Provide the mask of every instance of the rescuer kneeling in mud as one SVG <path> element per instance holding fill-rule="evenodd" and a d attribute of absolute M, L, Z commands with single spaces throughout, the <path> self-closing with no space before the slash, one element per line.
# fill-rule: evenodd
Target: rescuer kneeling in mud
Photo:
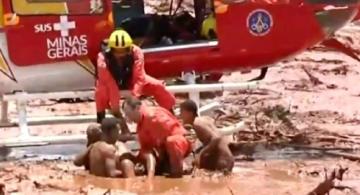
<path fill-rule="evenodd" d="M 96 176 L 107 177 L 135 177 L 135 168 L 134 164 L 131 160 L 123 158 L 120 159 L 120 156 L 126 153 L 129 153 L 129 151 L 124 143 L 117 141 L 119 134 L 118 124 L 118 120 L 114 118 L 111 118 L 102 120 L 101 129 L 101 133 L 98 125 L 90 125 L 87 131 L 88 142 L 86 151 L 76 156 L 74 163 L 77 166 L 85 166 L 85 169 L 90 171 L 90 173 Z"/>
<path fill-rule="evenodd" d="M 229 174 L 232 170 L 234 165 L 234 160 L 233 153 L 241 149 L 243 145 L 239 143 L 229 142 L 225 137 L 220 135 L 215 124 L 205 117 L 199 117 L 197 113 L 198 109 L 196 103 L 191 100 L 185 100 L 180 106 L 180 115 L 185 125 L 190 125 L 195 132 L 198 139 L 203 145 L 203 147 L 198 155 L 195 160 L 195 165 L 200 168 L 215 171 L 215 170 L 222 171 Z"/>
<path fill-rule="evenodd" d="M 120 98 L 119 89 L 127 89 L 131 90 L 131 94 L 136 97 L 147 96 L 153 96 L 159 105 L 168 110 L 172 111 L 175 101 L 174 95 L 167 91 L 163 81 L 154 78 L 146 74 L 144 67 L 144 55 L 142 51 L 138 46 L 134 45 L 132 39 L 126 31 L 122 30 L 116 30 L 111 35 L 108 41 L 107 47 L 102 49 L 104 50 L 99 53 L 97 63 L 97 72 L 96 93 L 95 97 L 96 101 L 97 115 L 97 120 L 99 124 L 105 116 L 105 109 L 110 106 L 115 117 L 119 118 L 121 122 L 120 124 L 124 134 L 129 133 L 128 127 L 127 126 L 120 111 L 119 104 Z"/>
<path fill-rule="evenodd" d="M 148 176 L 153 177 L 155 171 L 159 174 L 161 174 L 162 170 L 166 165 L 170 166 L 170 177 L 182 177 L 183 173 L 183 159 L 188 156 L 191 151 L 191 142 L 184 136 L 186 131 L 176 117 L 167 110 L 161 107 L 157 106 L 150 107 L 142 104 L 141 101 L 135 98 L 127 98 L 124 103 L 123 107 L 126 117 L 137 124 L 137 132 L 139 141 L 141 148 L 137 157 L 133 156 L 132 158 L 137 160 L 137 162 L 141 162 L 147 166 Z M 152 161 L 156 161 L 156 166 L 155 170 L 151 167 Z M 167 173 L 167 170 L 163 171 Z"/>

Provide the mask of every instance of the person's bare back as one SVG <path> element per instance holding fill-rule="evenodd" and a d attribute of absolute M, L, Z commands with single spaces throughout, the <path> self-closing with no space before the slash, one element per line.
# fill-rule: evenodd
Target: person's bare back
<path fill-rule="evenodd" d="M 196 117 L 193 123 L 193 128 L 199 140 L 205 145 L 209 144 L 211 140 L 216 138 L 220 136 L 216 126 L 215 125 L 213 120 L 209 117 Z"/>
<path fill-rule="evenodd" d="M 107 166 L 115 166 L 116 168 L 116 147 L 103 141 L 98 141 L 92 145 L 89 151 L 89 168 L 90 174 L 97 176 L 106 177 L 111 177 L 111 175 L 108 170 Z"/>
<path fill-rule="evenodd" d="M 229 148 L 229 142 L 226 137 L 222 137 L 219 133 L 213 121 L 212 121 L 206 117 L 195 117 L 193 128 L 196 134 L 199 139 L 203 144 L 204 148 L 199 153 L 197 158 L 197 165 L 201 168 L 214 171 L 216 170 L 228 172 L 231 172 L 234 165 L 234 158 Z"/>
<path fill-rule="evenodd" d="M 131 160 L 127 159 L 120 159 L 121 155 L 129 152 L 128 148 L 126 147 L 125 143 L 118 141 L 119 132 L 116 119 L 112 118 L 108 119 L 104 119 L 101 126 L 102 130 L 101 136 L 98 135 L 95 125 L 93 130 L 87 130 L 88 140 L 88 146 L 86 150 L 82 153 L 76 156 L 74 163 L 77 166 L 82 166 L 84 165 L 86 169 L 91 172 L 89 173 L 97 176 L 108 177 L 131 177 L 135 176 L 134 164 Z"/>
<path fill-rule="evenodd" d="M 209 143 L 209 144 L 204 147 L 196 157 L 195 161 L 195 165 L 199 168 L 208 170 L 213 171 L 223 171 L 227 173 L 231 172 L 234 165 L 234 158 L 231 151 L 228 146 L 229 142 L 223 137 L 219 137 L 214 139 Z"/>
<path fill-rule="evenodd" d="M 197 114 L 197 107 L 195 103 L 191 100 L 187 100 L 180 105 L 181 116 L 185 124 L 190 124 L 195 132 L 197 137 L 203 145 L 203 148 L 201 148 L 200 152 L 196 157 L 195 162 L 195 166 L 202 169 L 213 170 L 211 171 L 217 170 L 222 171 L 231 172 L 234 165 L 234 158 L 232 153 L 229 147 L 229 142 L 226 138 L 221 136 L 215 124 L 214 120 L 209 117 L 199 117 Z"/>

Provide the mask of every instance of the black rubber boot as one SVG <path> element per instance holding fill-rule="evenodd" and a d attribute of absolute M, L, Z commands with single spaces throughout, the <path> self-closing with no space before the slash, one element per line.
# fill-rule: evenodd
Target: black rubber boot
<path fill-rule="evenodd" d="M 101 124 L 102 121 L 105 117 L 106 113 L 104 112 L 98 112 L 97 115 L 97 123 Z"/>

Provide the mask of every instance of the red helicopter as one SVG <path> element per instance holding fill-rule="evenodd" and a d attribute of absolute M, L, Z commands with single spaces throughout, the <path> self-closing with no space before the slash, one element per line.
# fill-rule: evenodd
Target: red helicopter
<path fill-rule="evenodd" d="M 144 0 L 123 0 L 119 1 L 103 0 L 80 0 L 76 1 L 56 0 L 1 0 L 0 16 L 3 16 L 0 35 L 1 44 L 0 69 L 0 94 L 7 94 L 15 91 L 36 92 L 53 92 L 91 89 L 93 85 L 94 64 L 103 39 L 107 38 L 113 29 L 121 27 L 128 31 L 134 39 L 145 50 L 146 72 L 155 77 L 176 77 L 185 72 L 194 71 L 199 74 L 228 72 L 240 70 L 260 69 L 296 55 L 330 37 L 339 29 L 354 19 L 358 12 L 359 0 L 180 0 L 156 1 L 154 5 Z M 216 36 L 209 39 L 201 36 L 202 23 L 210 13 L 216 18 Z"/>
<path fill-rule="evenodd" d="M 332 48 L 347 55 L 360 62 L 360 59 L 358 55 L 360 53 L 357 49 L 353 48 L 350 47 L 344 44 L 335 38 L 334 37 L 330 37 L 326 39 L 321 43 L 321 44 L 327 47 Z M 353 20 L 351 21 L 353 22 L 357 22 L 360 18 L 360 6 L 357 14 Z"/>

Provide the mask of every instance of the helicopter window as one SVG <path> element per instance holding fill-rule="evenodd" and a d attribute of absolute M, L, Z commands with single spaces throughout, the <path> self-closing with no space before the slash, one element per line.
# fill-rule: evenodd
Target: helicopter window
<path fill-rule="evenodd" d="M 48 14 L 57 15 L 79 15 L 100 14 L 104 12 L 103 4 L 103 0 L 12 0 L 13 11 L 19 15 L 44 15 Z"/>
<path fill-rule="evenodd" d="M 130 1 L 122 0 L 124 1 L 117 2 L 113 1 L 113 11 L 116 28 L 122 28 L 128 32 L 137 44 L 143 48 L 149 48 L 197 43 L 211 40 L 202 36 L 201 37 L 202 23 L 213 10 L 213 0 L 162 0 L 154 1 L 134 0 Z M 216 35 L 211 38 L 216 40 Z"/>
<path fill-rule="evenodd" d="M 160 1 L 151 1 L 145 2 L 145 13 L 148 14 L 168 15 L 173 15 L 177 13 L 183 12 L 187 12 L 194 17 L 195 15 L 194 5 L 194 1 L 190 0 L 162 0 Z"/>

